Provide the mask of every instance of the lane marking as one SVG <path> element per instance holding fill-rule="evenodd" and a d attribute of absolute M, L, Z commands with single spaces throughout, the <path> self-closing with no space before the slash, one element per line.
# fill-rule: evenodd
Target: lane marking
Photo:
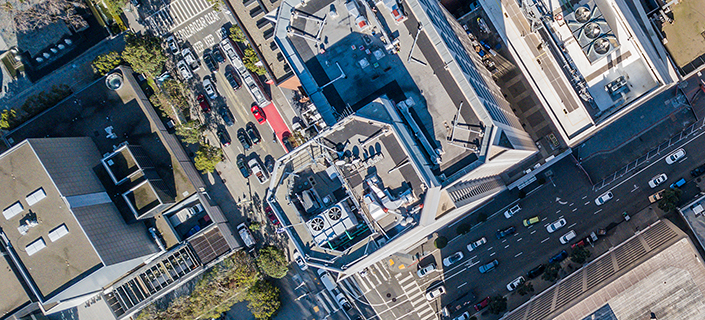
<path fill-rule="evenodd" d="M 509 245 L 507 245 L 504 247 L 505 249 L 509 247 Z"/>
<path fill-rule="evenodd" d="M 532 234 L 536 233 L 537 230 L 533 230 L 530 234 Z"/>
<path fill-rule="evenodd" d="M 584 206 L 586 206 L 590 204 L 592 202 L 587 201 L 589 202 L 584 203 Z"/>
<path fill-rule="evenodd" d="M 577 208 L 576 208 L 571 211 L 574 212 L 578 210 Z"/>
<path fill-rule="evenodd" d="M 486 250 L 489 251 L 490 251 L 494 248 L 492 247 L 490 247 Z"/>
<path fill-rule="evenodd" d="M 523 254 L 523 252 L 520 252 L 514 256 L 516 257 L 514 258 L 518 257 Z"/>
<path fill-rule="evenodd" d="M 457 288 L 461 288 L 463 286 L 467 285 L 467 282 L 464 282 L 464 283 L 458 286 Z"/>
<path fill-rule="evenodd" d="M 517 238 L 517 242 L 521 241 L 523 238 L 519 238 L 518 240 Z"/>
<path fill-rule="evenodd" d="M 556 214 L 560 213 L 561 211 L 562 210 L 558 210 L 557 212 L 556 210 Z"/>
<path fill-rule="evenodd" d="M 544 221 L 547 220 L 547 217 L 545 217 L 540 221 Z"/>
<path fill-rule="evenodd" d="M 495 252 L 494 252 L 490 254 L 490 257 L 495 255 L 497 253 Z"/>
<path fill-rule="evenodd" d="M 565 217 L 563 216 L 559 216 L 559 220 Z"/>
<path fill-rule="evenodd" d="M 587 195 L 586 195 L 582 197 L 583 200 L 587 198 Z"/>
<path fill-rule="evenodd" d="M 570 229 L 576 225 L 576 223 L 571 224 L 573 225 L 568 226 L 568 229 Z"/>
<path fill-rule="evenodd" d="M 549 240 L 551 238 L 549 237 L 545 238 L 545 239 L 540 242 L 543 243 Z"/>

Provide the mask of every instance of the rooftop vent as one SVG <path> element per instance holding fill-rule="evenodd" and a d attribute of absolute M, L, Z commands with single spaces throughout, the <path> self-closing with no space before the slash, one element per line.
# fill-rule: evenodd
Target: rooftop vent
<path fill-rule="evenodd" d="M 39 239 L 38 239 L 26 246 L 25 250 L 28 255 L 31 256 L 35 254 L 39 251 L 46 247 L 45 241 L 40 237 Z"/>
<path fill-rule="evenodd" d="M 22 212 L 23 208 L 22 204 L 18 201 L 9 207 L 3 210 L 3 216 L 8 220 L 13 217 Z"/>
<path fill-rule="evenodd" d="M 26 200 L 29 206 L 31 206 L 37 203 L 43 199 L 46 198 L 46 194 L 43 188 L 40 188 L 34 192 L 30 194 L 26 197 Z"/>

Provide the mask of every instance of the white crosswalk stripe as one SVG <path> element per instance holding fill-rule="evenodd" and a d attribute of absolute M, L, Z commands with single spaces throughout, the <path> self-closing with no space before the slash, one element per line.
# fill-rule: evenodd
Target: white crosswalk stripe
<path fill-rule="evenodd" d="M 347 278 L 342 281 L 342 284 L 345 290 L 344 291 L 349 294 L 356 298 L 356 299 L 360 297 L 359 291 L 360 291 L 356 284 L 354 282 L 354 278 Z"/>
<path fill-rule="evenodd" d="M 414 277 L 413 273 L 406 274 L 394 274 L 395 277 L 407 296 L 408 299 L 414 308 L 417 314 L 421 320 L 433 319 L 437 319 L 437 315 L 425 297 L 425 293 L 419 286 Z"/>
<path fill-rule="evenodd" d="M 160 35 L 168 32 L 180 25 L 194 18 L 206 10 L 210 10 L 211 4 L 206 0 L 176 0 L 161 9 L 145 19 L 150 27 Z"/>
<path fill-rule="evenodd" d="M 355 274 L 356 282 L 362 286 L 363 289 L 364 287 L 364 292 L 362 293 L 366 293 L 372 290 L 370 288 L 368 285 L 367 280 L 357 274 Z"/>

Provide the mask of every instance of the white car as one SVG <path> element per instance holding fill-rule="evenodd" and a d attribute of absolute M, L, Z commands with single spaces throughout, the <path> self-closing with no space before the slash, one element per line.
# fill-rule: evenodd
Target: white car
<path fill-rule="evenodd" d="M 662 173 L 652 178 L 648 183 L 651 188 L 654 188 L 663 183 L 667 180 L 667 178 L 666 174 Z"/>
<path fill-rule="evenodd" d="M 613 195 L 610 191 L 606 192 L 601 195 L 596 199 L 595 200 L 596 205 L 600 206 L 601 205 L 613 198 Z"/>
<path fill-rule="evenodd" d="M 180 52 L 178 44 L 176 41 L 175 37 L 172 35 L 173 36 L 169 36 L 166 41 L 168 46 L 172 53 L 173 54 L 177 54 Z"/>
<path fill-rule="evenodd" d="M 467 245 L 467 247 L 468 251 L 472 252 L 474 249 L 486 243 L 487 243 L 487 241 L 485 237 L 483 237 L 478 240 Z"/>
<path fill-rule="evenodd" d="M 425 276 L 429 273 L 437 269 L 435 263 L 432 263 L 427 266 L 418 270 L 417 273 L 417 275 L 421 278 Z"/>
<path fill-rule="evenodd" d="M 504 212 L 504 216 L 508 219 L 510 218 L 521 210 L 520 204 L 519 206 L 518 204 L 516 205 Z"/>
<path fill-rule="evenodd" d="M 216 92 L 211 80 L 207 78 L 203 80 L 203 86 L 208 96 L 211 100 L 216 99 L 218 96 L 217 92 Z"/>
<path fill-rule="evenodd" d="M 187 80 L 193 78 L 192 72 L 191 71 L 188 66 L 184 60 L 179 60 L 177 63 L 177 67 L 179 71 L 183 78 Z"/>
<path fill-rule="evenodd" d="M 200 64 L 193 54 L 189 48 L 186 48 L 182 50 L 182 55 L 187 64 L 190 66 L 193 71 L 196 71 L 200 69 Z"/>
<path fill-rule="evenodd" d="M 469 312 L 465 311 L 467 312 L 465 312 L 459 316 L 453 319 L 456 320 L 465 320 L 469 319 L 470 315 L 469 316 Z"/>
<path fill-rule="evenodd" d="M 431 291 L 426 294 L 426 298 L 430 301 L 435 299 L 446 293 L 444 286 L 440 286 L 435 289 Z"/>
<path fill-rule="evenodd" d="M 452 255 L 447 257 L 444 259 L 443 260 L 443 265 L 447 267 L 461 260 L 464 256 L 462 252 L 460 250 Z"/>
<path fill-rule="evenodd" d="M 293 258 L 294 260 L 302 271 L 308 270 L 307 269 L 308 267 L 300 253 L 299 254 L 298 250 L 295 250 L 293 254 Z"/>
<path fill-rule="evenodd" d="M 510 292 L 513 291 L 523 283 L 525 282 L 525 280 L 523 276 L 519 276 L 519 277 L 515 279 L 506 286 L 506 287 Z"/>
<path fill-rule="evenodd" d="M 670 165 L 685 157 L 686 153 L 683 148 L 681 148 L 673 152 L 666 157 L 666 163 Z"/>
<path fill-rule="evenodd" d="M 257 159 L 251 159 L 248 163 L 248 165 L 252 171 L 252 175 L 256 176 L 260 184 L 263 184 L 268 181 L 269 178 L 262 168 Z"/>
<path fill-rule="evenodd" d="M 566 244 L 576 237 L 576 234 L 574 230 L 572 230 L 562 236 L 561 235 L 560 241 L 562 244 Z"/>
<path fill-rule="evenodd" d="M 563 218 L 560 219 L 548 225 L 546 228 L 549 233 L 552 233 L 566 225 L 566 220 Z"/>

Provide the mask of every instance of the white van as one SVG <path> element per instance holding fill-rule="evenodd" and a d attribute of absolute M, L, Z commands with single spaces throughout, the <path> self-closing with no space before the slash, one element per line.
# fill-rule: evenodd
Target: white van
<path fill-rule="evenodd" d="M 256 242 L 250 231 L 247 227 L 245 223 L 243 223 L 237 226 L 237 228 L 238 232 L 244 243 L 247 248 L 250 249 L 254 247 L 256 243 Z"/>

